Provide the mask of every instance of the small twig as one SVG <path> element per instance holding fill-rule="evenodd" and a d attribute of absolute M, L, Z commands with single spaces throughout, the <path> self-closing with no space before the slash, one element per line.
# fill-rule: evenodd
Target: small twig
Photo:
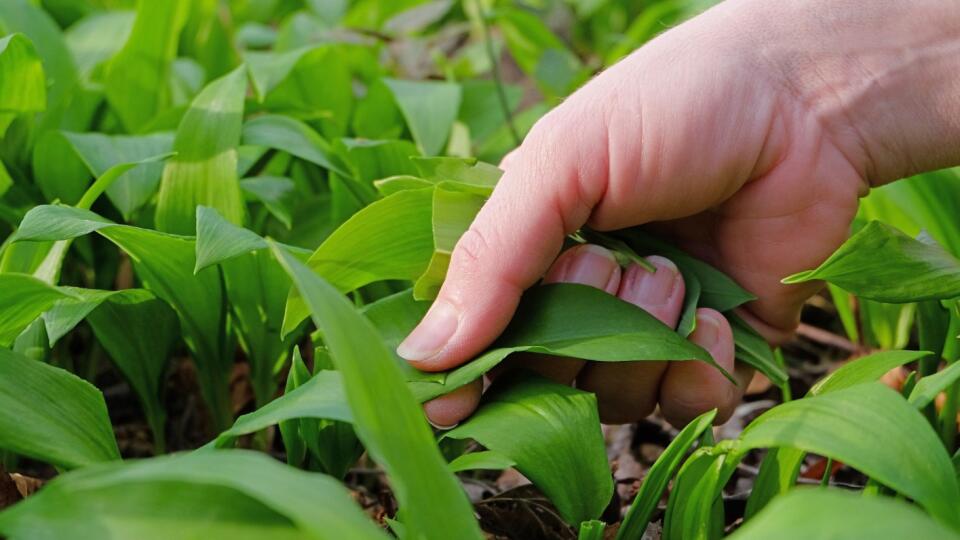
<path fill-rule="evenodd" d="M 843 337 L 820 328 L 809 325 L 801 322 L 797 330 L 798 335 L 815 342 L 844 350 L 851 353 L 856 353 L 861 351 L 860 347 Z"/>

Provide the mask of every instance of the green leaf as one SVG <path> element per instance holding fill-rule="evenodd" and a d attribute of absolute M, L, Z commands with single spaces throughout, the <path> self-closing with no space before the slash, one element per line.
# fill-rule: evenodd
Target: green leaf
<path fill-rule="evenodd" d="M 459 187 L 468 186 L 475 189 L 478 194 L 489 196 L 503 174 L 502 170 L 495 166 L 472 158 L 440 157 L 410 157 L 411 160 L 418 170 L 421 177 L 434 183 L 445 182 L 455 182 Z"/>
<path fill-rule="evenodd" d="M 642 536 L 668 485 L 690 449 L 704 431 L 710 428 L 716 415 L 715 409 L 698 416 L 684 427 L 658 458 L 647 473 L 636 496 L 623 520 L 617 533 L 617 540 L 625 540 L 638 538 Z"/>
<path fill-rule="evenodd" d="M 293 228 L 293 212 L 298 200 L 298 195 L 295 184 L 290 178 L 267 176 L 258 176 L 251 178 L 247 178 L 240 181 L 240 186 L 244 192 L 262 203 L 267 210 L 288 229 Z"/>
<path fill-rule="evenodd" d="M 287 463 L 293 466 L 299 467 L 304 463 L 307 449 L 301 433 L 302 421 L 298 419 L 278 420 L 278 426 L 286 452 Z M 303 361 L 299 348 L 295 347 L 293 353 L 283 395 L 289 395 L 297 388 L 310 379 L 310 374 Z M 224 441 L 218 445 L 224 447 L 227 440 L 221 435 L 218 439 Z"/>
<path fill-rule="evenodd" d="M 910 540 L 919 539 L 955 540 L 960 536 L 928 517 L 923 512 L 904 502 L 885 497 L 870 497 L 833 488 L 827 489 L 803 488 L 777 498 L 760 514 L 746 523 L 730 538 L 734 540 L 765 540 L 773 538 L 780 540 L 808 540 L 814 538 L 822 540 L 872 540 L 880 538 L 887 540 Z"/>
<path fill-rule="evenodd" d="M 415 395 L 422 401 L 447 393 L 476 379 L 514 352 L 531 352 L 601 361 L 676 360 L 698 360 L 716 366 L 709 353 L 688 341 L 643 310 L 592 287 L 574 284 L 552 284 L 531 288 L 523 297 L 512 321 L 491 348 L 470 362 L 447 373 L 442 384 L 431 380 L 437 374 L 429 374 L 426 379 L 411 383 Z"/>
<path fill-rule="evenodd" d="M 719 537 L 717 529 L 722 530 L 723 520 L 716 514 L 722 488 L 727 481 L 732 468 L 730 463 L 734 463 L 739 459 L 724 447 L 719 445 L 700 448 L 694 452 L 681 468 L 675 481 L 669 497 L 663 525 L 663 540 L 706 540 Z"/>
<path fill-rule="evenodd" d="M 36 495 L 0 514 L 0 531 L 12 540 L 70 538 L 80 540 L 110 538 L 136 538 L 145 540 L 173 538 L 300 539 L 387 539 L 386 535 L 369 520 L 338 482 L 322 475 L 303 472 L 279 463 L 262 454 L 248 451 L 230 450 L 169 456 L 114 466 L 93 467 L 58 477 Z"/>
<path fill-rule="evenodd" d="M 66 371 L 0 348 L 0 448 L 66 468 L 80 467 L 99 462 L 121 459 L 102 395 L 94 386 Z"/>
<path fill-rule="evenodd" d="M 960 262 L 937 245 L 918 241 L 891 227 L 880 222 L 872 221 L 847 241 L 818 268 L 790 276 L 782 281 L 789 284 L 821 279 L 838 286 L 860 297 L 881 302 L 900 303 L 938 299 L 947 299 L 960 296 Z"/>
<path fill-rule="evenodd" d="M 196 211 L 196 265 L 193 272 L 198 272 L 211 266 L 246 253 L 267 248 L 268 244 L 257 234 L 227 221 L 221 214 L 214 209 L 204 206 L 197 206 Z"/>
<path fill-rule="evenodd" d="M 197 365 L 201 389 L 216 426 L 221 429 L 229 425 L 230 414 L 227 378 L 233 362 L 233 353 L 224 341 L 224 323 L 226 316 L 222 294 L 223 284 L 218 273 L 211 268 L 194 275 L 193 270 L 196 263 L 194 239 L 128 226 L 115 224 L 89 211 L 68 207 L 47 205 L 34 208 L 25 217 L 16 235 L 17 240 L 62 240 L 77 237 L 96 231 L 125 251 L 133 260 L 135 269 L 147 288 L 170 305 L 178 314 L 184 339 L 191 351 Z"/>
<path fill-rule="evenodd" d="M 578 540 L 603 540 L 604 536 L 604 531 L 606 527 L 606 523 L 599 520 L 591 520 L 589 521 L 585 521 L 581 523 L 578 535 Z"/>
<path fill-rule="evenodd" d="M 429 81 L 412 81 L 392 79 L 382 79 L 391 91 L 406 121 L 414 140 L 422 153 L 429 156 L 438 154 L 443 148 L 460 108 L 461 90 L 459 85 L 452 83 Z"/>
<path fill-rule="evenodd" d="M 532 13 L 518 9 L 507 8 L 497 11 L 497 23 L 503 34 L 510 53 L 524 72 L 535 79 L 542 90 L 551 96 L 562 97 L 569 93 L 586 80 L 589 74 L 580 61 L 569 49 L 546 25 L 542 20 Z"/>
<path fill-rule="evenodd" d="M 641 229 L 629 229 L 622 231 L 618 231 L 617 236 L 621 237 L 634 249 L 639 253 L 645 255 L 656 254 L 667 257 L 677 265 L 683 274 L 689 273 L 695 276 L 701 285 L 701 306 L 710 308 L 725 312 L 757 298 L 741 287 L 731 278 L 712 266 L 689 255 L 672 244 L 655 237 L 645 234 Z"/>
<path fill-rule="evenodd" d="M 137 132 L 170 105 L 169 80 L 173 62 L 176 57 L 179 36 L 186 21 L 189 4 L 186 0 L 139 1 L 137 15 L 133 28 L 125 45 L 109 65 L 104 86 L 108 102 L 119 117 L 129 133 Z"/>
<path fill-rule="evenodd" d="M 516 465 L 515 461 L 499 453 L 487 450 L 464 454 L 451 461 L 448 465 L 448 469 L 453 473 L 473 470 L 502 470 L 510 468 Z"/>
<path fill-rule="evenodd" d="M 299 158 L 315 164 L 343 175 L 347 174 L 343 167 L 334 159 L 329 143 L 308 125 L 291 117 L 276 115 L 262 115 L 247 121 L 243 126 L 242 138 L 245 145 L 261 146 L 281 150 Z"/>
<path fill-rule="evenodd" d="M 778 495 L 785 493 L 794 487 L 806 454 L 804 450 L 788 447 L 771 448 L 761 463 L 760 469 L 747 502 L 744 517 L 748 520 L 763 508 Z"/>
<path fill-rule="evenodd" d="M 115 56 L 129 39 L 136 17 L 136 12 L 123 10 L 96 12 L 86 16 L 72 25 L 63 33 L 70 51 L 76 62 L 78 70 L 84 79 L 89 80 L 95 69 L 102 63 Z"/>
<path fill-rule="evenodd" d="M 176 157 L 169 161 L 164 170 L 158 200 L 155 220 L 159 230 L 182 234 L 194 234 L 196 206 L 203 205 L 215 208 L 232 223 L 241 224 L 244 218 L 245 209 L 237 175 L 237 147 L 240 142 L 246 85 L 246 71 L 241 67 L 209 84 L 194 100 L 180 124 L 174 143 Z"/>
<path fill-rule="evenodd" d="M 788 446 L 840 460 L 883 484 L 915 500 L 941 522 L 960 530 L 960 516 L 955 510 L 960 504 L 960 493 L 950 460 L 938 438 L 922 415 L 912 407 L 897 393 L 879 384 L 863 384 L 817 396 L 789 402 L 773 408 L 752 422 L 740 436 L 744 448 L 754 448 Z"/>
<path fill-rule="evenodd" d="M 46 81 L 42 63 L 31 41 L 22 34 L 13 34 L 0 39 L 0 78 L 3 82 L 0 86 L 0 116 L 13 115 L 43 111 L 46 107 Z M 2 136 L 4 129 L 0 129 L 0 136 Z"/>
<path fill-rule="evenodd" d="M 461 538 L 480 538 L 480 533 L 467 498 L 453 475 L 448 472 L 420 408 L 402 382 L 401 374 L 391 354 L 382 344 L 376 331 L 337 290 L 277 245 L 272 243 L 273 252 L 290 275 L 310 310 L 317 327 L 321 330 L 335 365 L 342 375 L 348 403 L 355 418 L 355 427 L 358 435 L 373 458 L 385 468 L 404 513 L 404 523 L 411 536 L 427 538 L 446 538 L 452 530 Z"/>
<path fill-rule="evenodd" d="M 596 398 L 593 394 L 530 375 L 498 381 L 486 394 L 482 406 L 468 419 L 444 435 L 450 439 L 474 439 L 484 446 L 516 462 L 516 467 L 549 497 L 566 521 L 572 525 L 599 517 L 608 504 L 613 491 L 613 485 L 606 458 L 605 445 L 600 427 Z"/>
<path fill-rule="evenodd" d="M 332 233 L 307 261 L 308 266 L 341 291 L 347 292 L 377 281 L 393 279 L 414 280 L 423 273 L 433 253 L 433 240 L 431 218 L 433 189 L 400 191 L 364 208 Z M 301 298 L 292 293 L 287 305 L 283 326 L 284 335 L 296 327 L 309 315 Z"/>
<path fill-rule="evenodd" d="M 110 291 L 69 287 L 59 287 L 59 290 L 72 295 L 58 301 L 47 311 L 42 314 L 44 324 L 50 347 L 54 346 L 60 339 L 71 331 L 93 311 L 111 296 L 121 293 L 123 291 Z"/>
<path fill-rule="evenodd" d="M 100 177 L 111 168 L 119 164 L 140 162 L 154 156 L 167 154 L 173 149 L 173 134 L 161 133 L 139 136 L 111 136 L 98 133 L 74 133 L 68 132 L 64 135 L 92 175 Z M 106 190 L 106 195 L 127 220 L 153 197 L 157 190 L 164 167 L 163 162 L 154 161 L 147 163 L 141 163 L 115 180 Z"/>
<path fill-rule="evenodd" d="M 165 446 L 165 425 L 166 415 L 162 398 L 166 369 L 173 345 L 179 334 L 179 327 L 175 312 L 165 303 L 146 290 L 138 289 L 127 289 L 111 295 L 86 317 L 97 339 L 138 396 L 154 436 L 155 447 L 161 453 Z"/>
<path fill-rule="evenodd" d="M 215 441 L 217 447 L 228 447 L 236 438 L 246 434 L 254 433 L 272 425 L 288 420 L 306 418 L 327 419 L 353 422 L 353 416 L 347 403 L 340 372 L 325 370 L 319 372 L 307 381 L 281 397 L 248 414 L 239 417 L 231 428 L 220 434 Z"/>
<path fill-rule="evenodd" d="M 878 352 L 849 362 L 819 381 L 810 388 L 809 394 L 814 396 L 844 389 L 860 384 L 876 381 L 891 369 L 922 358 L 931 353 L 923 351 L 903 351 L 898 350 Z"/>
<path fill-rule="evenodd" d="M 785 369 L 775 360 L 771 347 L 762 336 L 740 317 L 733 312 L 728 312 L 724 314 L 729 320 L 734 339 L 736 359 L 745 363 L 755 368 L 769 378 L 774 385 L 781 386 L 789 380 Z"/>
<path fill-rule="evenodd" d="M 71 295 L 63 291 L 29 275 L 21 274 L 5 273 L 0 275 L 0 304 L 3 308 L 0 312 L 0 346 L 9 347 L 20 333 L 42 313 L 51 307 L 59 300 L 69 297 Z"/>
<path fill-rule="evenodd" d="M 937 395 L 951 387 L 960 377 L 960 362 L 954 362 L 941 371 L 935 374 L 922 377 L 917 382 L 908 399 L 909 403 L 918 409 L 922 409 L 934 401 Z"/>

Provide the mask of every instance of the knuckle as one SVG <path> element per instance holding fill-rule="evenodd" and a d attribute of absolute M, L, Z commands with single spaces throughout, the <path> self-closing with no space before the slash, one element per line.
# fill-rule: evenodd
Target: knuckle
<path fill-rule="evenodd" d="M 477 228 L 471 227 L 461 237 L 457 243 L 454 251 L 451 256 L 451 266 L 464 270 L 475 268 L 481 264 L 489 252 L 490 246 L 484 233 Z"/>

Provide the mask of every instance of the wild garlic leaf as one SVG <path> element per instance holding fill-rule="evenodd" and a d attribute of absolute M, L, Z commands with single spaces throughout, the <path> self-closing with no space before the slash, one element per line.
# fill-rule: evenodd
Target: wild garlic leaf
<path fill-rule="evenodd" d="M 918 538 L 944 540 L 957 540 L 960 535 L 932 519 L 914 506 L 902 501 L 883 496 L 867 497 L 861 494 L 833 488 L 819 489 L 801 488 L 777 498 L 761 513 L 748 521 L 731 536 L 731 540 L 763 540 L 774 538 L 781 540 L 807 540 L 811 538 L 826 540 L 873 540 L 879 538 L 891 540 L 912 540 Z"/>
<path fill-rule="evenodd" d="M 194 100 L 181 121 L 174 142 L 175 157 L 169 161 L 164 169 L 159 192 L 155 219 L 158 231 L 189 235 L 195 234 L 195 215 L 198 204 L 214 207 L 231 223 L 240 224 L 244 221 L 245 210 L 237 173 L 238 163 L 237 148 L 240 143 L 247 80 L 245 69 L 241 66 L 225 76 L 210 83 Z"/>
<path fill-rule="evenodd" d="M 292 155 L 343 175 L 348 174 L 333 154 L 329 144 L 325 139 L 308 125 L 294 118 L 278 115 L 263 115 L 254 118 L 244 123 L 242 135 L 244 144 L 272 148 L 284 151 Z"/>
<path fill-rule="evenodd" d="M 809 394 L 813 396 L 840 390 L 860 384 L 876 381 L 891 369 L 928 356 L 931 353 L 924 351 L 911 351 L 896 350 L 892 351 L 883 351 L 855 359 L 845 364 L 819 381 L 810 388 Z"/>
<path fill-rule="evenodd" d="M 271 244 L 272 251 L 290 275 L 311 313 L 315 323 L 322 332 L 332 359 L 341 376 L 357 434 L 372 457 L 384 467 L 402 508 L 405 527 L 411 535 L 424 538 L 447 538 L 452 530 L 464 538 L 477 538 L 481 536 L 470 505 L 456 478 L 447 469 L 419 405 L 403 384 L 403 379 L 392 355 L 383 345 L 375 329 L 336 288 L 276 244 Z"/>
<path fill-rule="evenodd" d="M 366 516 L 351 498 L 349 492 L 335 480 L 320 474 L 304 472 L 282 464 L 261 453 L 241 450 L 223 450 L 174 455 L 116 465 L 92 467 L 57 477 L 35 496 L 0 513 L 0 532 L 14 540 L 38 538 L 71 538 L 79 540 L 94 540 L 108 537 L 150 540 L 190 537 L 232 538 L 254 540 L 262 538 L 336 540 L 347 538 L 386 540 L 387 536 Z"/>
<path fill-rule="evenodd" d="M 613 486 L 606 460 L 605 444 L 600 427 L 596 398 L 593 394 L 555 383 L 531 374 L 499 380 L 486 394 L 480 407 L 471 417 L 443 436 L 458 439 L 474 439 L 491 450 L 516 462 L 516 467 L 546 494 L 569 524 L 576 525 L 582 521 L 599 518 L 612 495 Z"/>
<path fill-rule="evenodd" d="M 916 385 L 910 394 L 908 400 L 912 405 L 918 409 L 922 409 L 934 401 L 939 394 L 945 391 L 960 378 L 960 362 L 955 361 L 939 372 L 931 375 L 924 376 L 917 381 Z"/>
<path fill-rule="evenodd" d="M 453 473 L 473 470 L 504 470 L 516 466 L 517 462 L 499 453 L 488 450 L 484 451 L 471 452 L 462 455 L 449 462 L 448 469 Z"/>
<path fill-rule="evenodd" d="M 897 393 L 879 383 L 860 385 L 782 404 L 766 412 L 748 425 L 740 437 L 744 449 L 789 446 L 840 460 L 896 491 L 916 501 L 940 522 L 960 531 L 960 516 L 955 510 L 960 503 L 960 492 L 950 459 L 939 439 L 922 415 Z"/>
<path fill-rule="evenodd" d="M 937 245 L 916 240 L 890 226 L 873 220 L 849 239 L 819 267 L 787 277 L 783 283 L 798 283 L 813 280 L 825 280 L 860 297 L 885 303 L 901 303 L 939 299 L 948 299 L 960 296 L 960 261 Z"/>
<path fill-rule="evenodd" d="M 30 275 L 11 273 L 1 273 L 0 278 L 0 304 L 3 308 L 0 312 L 0 347 L 9 347 L 24 329 L 45 311 L 54 305 L 57 301 L 72 297 L 71 293 L 66 290 L 55 287 Z"/>
<path fill-rule="evenodd" d="M 657 459 L 644 477 L 637 494 L 622 522 L 617 533 L 617 540 L 626 540 L 642 537 L 650 520 L 670 481 L 674 476 L 690 449 L 704 431 L 710 429 L 717 412 L 716 408 L 703 414 L 693 420 L 683 428 Z"/>
<path fill-rule="evenodd" d="M 421 152 L 428 156 L 437 155 L 443 148 L 458 113 L 461 99 L 461 88 L 455 83 L 428 81 L 414 81 L 393 79 L 382 80 L 391 91 L 405 119 L 413 138 Z"/>
<path fill-rule="evenodd" d="M 30 39 L 22 34 L 13 34 L 0 38 L 0 81 L 4 81 L 0 86 L 0 136 L 2 136 L 8 122 L 15 116 L 20 114 L 44 111 L 47 105 L 46 92 L 46 82 L 42 62 Z"/>
<path fill-rule="evenodd" d="M 0 348 L 0 448 L 68 469 L 81 467 L 95 463 L 121 459 L 101 392 L 89 383 L 67 371 Z"/>
<path fill-rule="evenodd" d="M 142 2 L 138 4 L 137 17 L 125 45 L 109 64 L 105 82 L 106 97 L 111 107 L 119 117 L 128 132 L 133 133 L 138 131 L 171 104 L 169 81 L 173 62 L 177 54 L 178 40 L 187 18 L 189 5 L 188 0 L 170 0 L 162 2 Z"/>

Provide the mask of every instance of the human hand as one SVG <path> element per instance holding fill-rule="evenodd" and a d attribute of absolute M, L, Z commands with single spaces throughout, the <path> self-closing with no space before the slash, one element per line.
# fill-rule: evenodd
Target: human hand
<path fill-rule="evenodd" d="M 535 125 L 519 149 L 503 163 L 504 174 L 494 193 L 454 251 L 446 281 L 426 317 L 397 351 L 421 370 L 449 370 L 478 354 L 506 328 L 523 290 L 540 280 L 588 283 L 643 307 L 666 323 L 675 325 L 684 292 L 668 261 L 654 258 L 658 272 L 644 275 L 634 267 L 622 271 L 602 249 L 582 246 L 556 258 L 565 236 L 585 224 L 602 231 L 644 224 L 693 254 L 715 265 L 759 298 L 746 306 L 743 316 L 773 343 L 785 340 L 797 324 L 802 303 L 819 288 L 816 284 L 782 285 L 782 277 L 819 265 L 845 239 L 859 199 L 872 185 L 960 162 L 960 107 L 958 6 L 936 0 L 884 0 L 867 5 L 849 0 L 796 0 L 774 3 L 752 0 L 734 0 L 723 4 L 666 33 L 594 79 Z M 646 362 L 585 365 L 580 361 L 554 359 L 532 363 L 553 378 L 596 392 L 604 422 L 634 421 L 650 413 L 657 402 L 670 421 L 680 425 L 705 409 L 719 407 L 719 422 L 729 416 L 741 393 L 707 364 Z M 733 345 L 728 323 L 717 313 L 701 309 L 692 339 L 709 350 L 720 365 L 733 371 Z M 425 404 L 427 415 L 437 425 L 450 425 L 469 415 L 480 400 L 480 381 Z M 749 371 L 735 369 L 742 384 Z"/>

